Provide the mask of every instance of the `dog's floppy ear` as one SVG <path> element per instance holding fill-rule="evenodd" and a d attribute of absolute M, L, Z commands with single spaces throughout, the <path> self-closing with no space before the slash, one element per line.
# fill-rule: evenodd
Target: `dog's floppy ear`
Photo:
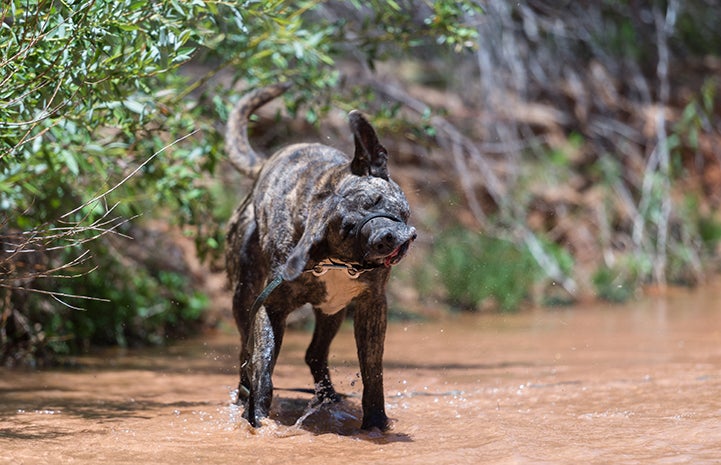
<path fill-rule="evenodd" d="M 299 277 L 301 273 L 305 271 L 309 260 L 312 247 L 322 241 L 325 235 L 325 224 L 323 226 L 313 231 L 307 229 L 302 236 L 289 255 L 282 272 L 283 279 L 287 281 L 292 281 Z"/>
<path fill-rule="evenodd" d="M 355 153 L 353 161 L 351 163 L 351 173 L 361 176 L 370 175 L 388 180 L 388 176 L 387 161 L 388 157 L 387 150 L 379 142 L 375 130 L 359 111 L 354 110 L 349 113 L 349 118 L 350 126 L 354 136 L 355 148 Z"/>

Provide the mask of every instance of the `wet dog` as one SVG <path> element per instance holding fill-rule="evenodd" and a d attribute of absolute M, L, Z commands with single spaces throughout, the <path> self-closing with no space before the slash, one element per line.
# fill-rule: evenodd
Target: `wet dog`
<path fill-rule="evenodd" d="M 363 386 L 362 403 L 363 415 L 362 428 L 385 430 L 389 427 L 384 405 L 382 360 L 387 319 L 385 288 L 392 266 L 401 260 L 416 237 L 415 229 L 407 225 L 409 205 L 401 189 L 388 175 L 387 151 L 379 142 L 375 131 L 361 113 L 354 110 L 348 116 L 356 147 L 353 158 L 329 146 L 314 143 L 290 145 L 266 159 L 252 149 L 247 138 L 247 121 L 253 111 L 283 93 L 289 86 L 279 84 L 256 90 L 242 97 L 230 115 L 226 136 L 226 149 L 233 167 L 256 180 L 252 191 L 231 218 L 227 235 L 226 261 L 229 278 L 234 287 L 233 312 L 241 337 L 239 402 L 245 406 L 244 417 L 256 428 L 269 413 L 273 392 L 272 373 L 281 346 L 287 315 L 304 304 L 312 305 L 316 319 L 315 329 L 305 357 L 315 383 L 315 403 L 340 400 L 331 382 L 328 365 L 329 346 L 349 309 L 353 312 L 355 337 Z"/>

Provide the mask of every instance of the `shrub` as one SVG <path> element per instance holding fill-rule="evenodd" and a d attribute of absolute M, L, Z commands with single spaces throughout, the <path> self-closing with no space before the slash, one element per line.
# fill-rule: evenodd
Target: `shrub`
<path fill-rule="evenodd" d="M 539 268 L 528 251 L 505 239 L 486 236 L 463 229 L 455 229 L 441 235 L 434 246 L 433 261 L 438 270 L 443 285 L 452 304 L 464 309 L 473 310 L 490 300 L 504 311 L 515 310 L 530 293 L 531 287 L 539 277 Z"/>

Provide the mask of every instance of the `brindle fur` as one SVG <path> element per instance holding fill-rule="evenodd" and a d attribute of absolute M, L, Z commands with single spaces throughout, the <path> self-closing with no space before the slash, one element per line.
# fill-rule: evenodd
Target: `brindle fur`
<path fill-rule="evenodd" d="M 400 259 L 416 236 L 415 229 L 406 225 L 410 208 L 399 186 L 388 177 L 386 149 L 379 143 L 372 127 L 358 111 L 350 112 L 349 119 L 356 146 L 354 157 L 322 144 L 297 144 L 284 148 L 266 160 L 252 150 L 247 138 L 247 120 L 252 111 L 286 91 L 287 85 L 275 85 L 252 92 L 240 99 L 229 120 L 226 143 L 231 161 L 238 170 L 256 179 L 253 190 L 232 216 L 227 235 L 227 272 L 234 287 L 233 313 L 241 336 L 239 402 L 245 405 L 245 417 L 255 427 L 269 414 L 273 388 L 272 374 L 282 342 L 286 318 L 290 312 L 307 303 L 313 306 L 317 324 L 305 357 L 315 383 L 315 402 L 336 401 L 340 399 L 331 382 L 328 366 L 329 346 L 350 307 L 353 311 L 355 336 L 363 385 L 362 403 L 363 413 L 362 429 L 389 428 L 384 406 L 382 363 L 387 314 L 385 288 L 391 265 Z M 352 281 L 342 270 L 330 270 L 320 278 L 307 271 L 326 259 L 373 267 Z M 250 312 L 253 302 L 272 278 L 281 275 L 285 279 L 255 313 Z M 368 222 L 356 237 L 350 234 L 365 216 L 374 212 L 383 212 L 399 218 L 401 222 L 381 217 Z"/>

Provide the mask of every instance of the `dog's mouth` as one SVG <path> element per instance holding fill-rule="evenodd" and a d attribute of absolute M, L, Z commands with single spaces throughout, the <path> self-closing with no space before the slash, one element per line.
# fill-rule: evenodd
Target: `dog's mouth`
<path fill-rule="evenodd" d="M 374 214 L 369 220 L 365 220 L 360 224 L 364 225 L 375 219 L 373 225 L 368 225 L 364 231 L 362 227 L 357 228 L 359 235 L 357 236 L 361 243 L 359 245 L 364 252 L 362 262 L 369 265 L 390 267 L 400 262 L 408 251 L 411 244 L 417 237 L 416 230 L 396 217 L 386 214 Z"/>
<path fill-rule="evenodd" d="M 383 265 L 388 268 L 400 262 L 407 252 L 413 239 L 409 239 L 409 240 L 402 244 L 398 247 L 390 254 L 383 259 Z"/>

